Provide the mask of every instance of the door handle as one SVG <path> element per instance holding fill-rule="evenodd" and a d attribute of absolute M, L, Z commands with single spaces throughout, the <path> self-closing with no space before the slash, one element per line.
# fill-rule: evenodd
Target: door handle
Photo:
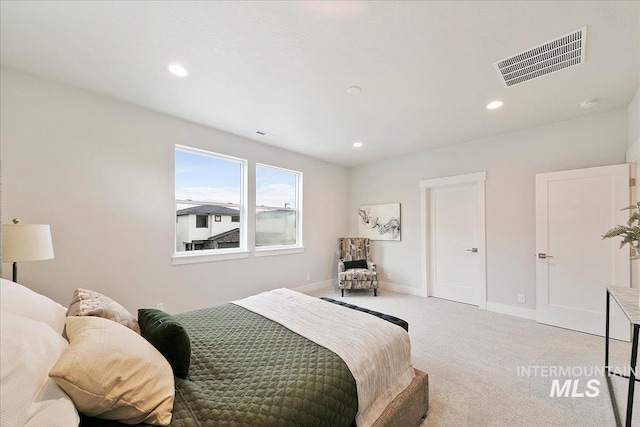
<path fill-rule="evenodd" d="M 541 259 L 552 258 L 553 256 L 545 254 L 546 253 L 538 253 L 538 258 Z"/>
<path fill-rule="evenodd" d="M 478 252 L 478 248 L 473 248 L 469 249 L 466 249 L 466 251 L 470 251 L 471 252 L 476 253 Z"/>

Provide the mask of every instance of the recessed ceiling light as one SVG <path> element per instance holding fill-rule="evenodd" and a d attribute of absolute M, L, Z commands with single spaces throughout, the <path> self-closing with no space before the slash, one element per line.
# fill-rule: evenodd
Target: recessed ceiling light
<path fill-rule="evenodd" d="M 354 144 L 353 142 L 353 147 L 357 148 L 361 148 L 363 145 L 363 143 L 361 142 L 355 142 Z"/>
<path fill-rule="evenodd" d="M 499 101 L 493 101 L 488 104 L 487 104 L 486 108 L 491 110 L 499 108 L 503 105 L 503 102 L 498 100 Z"/>
<path fill-rule="evenodd" d="M 356 95 L 360 93 L 361 92 L 361 88 L 357 86 L 352 86 L 347 89 L 347 93 L 350 95 Z"/>
<path fill-rule="evenodd" d="M 169 65 L 168 70 L 173 74 L 180 77 L 184 77 L 188 75 L 189 74 L 185 67 L 179 64 L 173 64 Z"/>
<path fill-rule="evenodd" d="M 585 109 L 591 108 L 592 107 L 596 105 L 599 101 L 599 99 L 597 98 L 592 98 L 594 99 L 589 99 L 581 101 L 579 104 L 580 108 Z"/>

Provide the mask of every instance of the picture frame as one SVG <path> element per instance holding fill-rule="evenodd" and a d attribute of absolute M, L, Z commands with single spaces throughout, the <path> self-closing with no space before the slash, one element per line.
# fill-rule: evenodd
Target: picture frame
<path fill-rule="evenodd" d="M 372 240 L 397 241 L 401 241 L 401 228 L 400 203 L 392 203 L 388 204 L 366 205 L 358 207 L 358 229 L 360 237 L 366 237 Z"/>

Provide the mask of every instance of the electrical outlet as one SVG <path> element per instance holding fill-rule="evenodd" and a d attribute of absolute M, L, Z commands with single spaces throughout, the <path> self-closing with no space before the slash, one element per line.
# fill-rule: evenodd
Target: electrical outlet
<path fill-rule="evenodd" d="M 156 309 L 160 310 L 164 310 L 164 304 L 162 303 L 157 303 L 156 305 Z"/>
<path fill-rule="evenodd" d="M 309 281 L 311 280 L 311 274 L 309 273 L 307 273 L 306 280 Z"/>
<path fill-rule="evenodd" d="M 526 303 L 526 294 L 518 294 L 518 302 L 521 303 Z"/>

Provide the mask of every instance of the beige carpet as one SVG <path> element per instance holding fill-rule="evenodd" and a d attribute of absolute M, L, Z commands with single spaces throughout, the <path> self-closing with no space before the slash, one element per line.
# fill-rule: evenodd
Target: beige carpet
<path fill-rule="evenodd" d="M 370 292 L 348 292 L 342 299 L 338 291 L 312 292 L 313 296 L 328 296 L 402 318 L 409 322 L 414 366 L 428 373 L 430 384 L 430 412 L 422 427 L 465 426 L 481 427 L 486 426 L 616 426 L 605 378 L 601 376 L 558 377 L 544 376 L 526 377 L 518 375 L 518 366 L 550 366 L 582 370 L 586 374 L 604 364 L 604 338 L 540 324 L 533 321 L 481 310 L 476 307 L 434 298 L 422 298 L 382 290 L 376 298 Z M 559 379 L 562 385 L 567 378 L 580 380 L 577 392 L 590 391 L 585 387 L 588 380 L 595 379 L 600 382 L 597 397 L 550 397 L 553 379 Z M 610 365 L 622 368 L 629 365 L 630 344 L 612 340 Z M 615 391 L 624 421 L 626 406 L 626 379 L 614 377 Z M 634 425 L 640 426 L 640 383 L 636 383 Z"/>

